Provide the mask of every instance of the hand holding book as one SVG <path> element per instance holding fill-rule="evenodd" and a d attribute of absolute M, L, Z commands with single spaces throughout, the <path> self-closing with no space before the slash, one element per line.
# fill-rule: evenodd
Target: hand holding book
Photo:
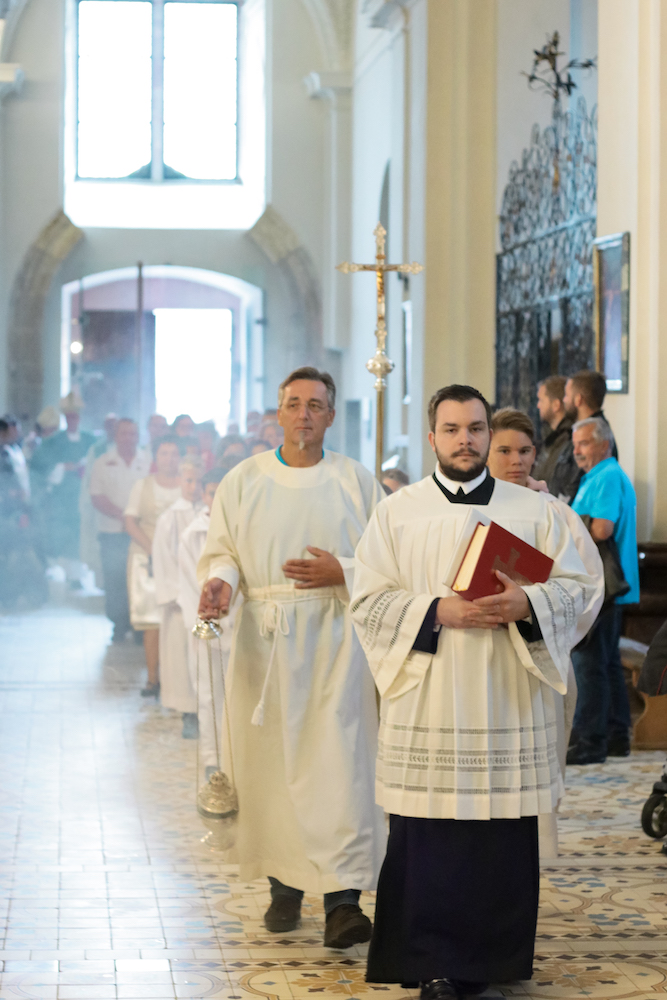
<path fill-rule="evenodd" d="M 507 575 L 499 570 L 495 570 L 495 575 L 504 586 L 503 592 L 475 599 L 472 603 L 487 612 L 501 616 L 503 623 L 522 620 L 530 614 L 530 605 L 524 590 Z"/>
<path fill-rule="evenodd" d="M 455 592 L 455 596 L 439 599 L 436 622 L 450 628 L 476 628 L 493 629 L 513 621 L 520 621 L 530 614 L 530 605 L 522 586 L 548 580 L 554 561 L 522 539 L 489 519 L 475 508 L 471 508 L 468 519 L 461 533 L 445 576 L 444 584 Z"/>
<path fill-rule="evenodd" d="M 504 588 L 502 592 L 470 601 L 458 596 L 439 599 L 436 622 L 441 625 L 452 628 L 472 628 L 495 629 L 501 624 L 521 620 L 529 614 L 530 608 L 525 592 L 506 575 L 497 569 L 496 576 Z"/>

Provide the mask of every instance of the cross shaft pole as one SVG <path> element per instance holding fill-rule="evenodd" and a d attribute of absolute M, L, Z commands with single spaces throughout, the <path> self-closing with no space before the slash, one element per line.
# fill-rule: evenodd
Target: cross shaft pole
<path fill-rule="evenodd" d="M 424 266 L 416 262 L 409 264 L 386 264 L 386 230 L 379 222 L 374 231 L 376 239 L 376 256 L 374 264 L 358 264 L 345 261 L 337 266 L 337 270 L 345 274 L 360 272 L 376 272 L 377 320 L 375 332 L 376 340 L 376 352 L 366 364 L 366 368 L 375 378 L 374 387 L 377 395 L 376 418 L 376 453 L 375 468 L 376 476 L 381 482 L 384 448 L 385 396 L 387 375 L 394 369 L 394 362 L 389 359 L 386 353 L 386 344 L 387 334 L 385 312 L 386 307 L 385 274 L 391 271 L 406 274 L 419 274 Z"/>

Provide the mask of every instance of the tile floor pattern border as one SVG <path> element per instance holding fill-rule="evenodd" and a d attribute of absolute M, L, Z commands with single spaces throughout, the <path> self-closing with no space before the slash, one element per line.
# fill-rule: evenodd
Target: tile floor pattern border
<path fill-rule="evenodd" d="M 38 613 L 0 617 L 0 969 L 0 1000 L 120 1000 L 202 998 L 289 1000 L 324 997 L 397 1000 L 413 994 L 399 987 L 365 983 L 365 949 L 337 952 L 324 948 L 322 900 L 306 897 L 301 929 L 286 935 L 269 935 L 261 916 L 269 900 L 266 883 L 243 884 L 235 871 L 199 843 L 204 831 L 193 806 L 195 746 L 181 739 L 178 715 L 140 699 L 141 653 L 137 646 L 108 646 L 110 626 L 102 616 L 79 609 L 47 609 Z M 599 997 L 614 1000 L 667 996 L 667 859 L 638 826 L 641 808 L 661 770 L 664 754 L 642 754 L 603 765 L 570 770 L 560 821 L 562 856 L 543 866 L 535 974 L 531 981 L 490 988 L 486 995 L 552 1000 L 556 998 Z M 373 895 L 363 894 L 362 905 L 372 917 Z"/>

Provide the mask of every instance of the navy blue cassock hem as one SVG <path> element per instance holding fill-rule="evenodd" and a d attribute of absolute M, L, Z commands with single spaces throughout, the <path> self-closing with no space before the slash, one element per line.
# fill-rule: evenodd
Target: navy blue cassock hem
<path fill-rule="evenodd" d="M 367 982 L 384 983 L 422 982 L 437 978 L 496 983 L 531 979 L 539 894 L 539 867 L 537 817 L 481 821 L 424 819 L 392 815 L 390 819 L 390 831 L 387 852 L 379 879 L 373 934 L 368 954 Z"/>

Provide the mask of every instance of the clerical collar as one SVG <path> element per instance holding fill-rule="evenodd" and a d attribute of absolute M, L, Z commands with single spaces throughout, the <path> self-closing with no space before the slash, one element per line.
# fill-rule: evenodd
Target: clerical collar
<path fill-rule="evenodd" d="M 495 481 L 486 468 L 479 476 L 467 482 L 457 482 L 450 479 L 443 474 L 438 464 L 432 477 L 435 483 L 451 503 L 458 503 L 488 505 L 494 490 Z"/>
<path fill-rule="evenodd" d="M 456 494 L 460 488 L 466 494 L 470 493 L 483 483 L 488 474 L 488 469 L 485 467 L 481 474 L 477 477 L 467 482 L 460 482 L 452 480 L 444 475 L 438 462 L 435 469 L 435 475 L 439 482 L 451 493 Z"/>

